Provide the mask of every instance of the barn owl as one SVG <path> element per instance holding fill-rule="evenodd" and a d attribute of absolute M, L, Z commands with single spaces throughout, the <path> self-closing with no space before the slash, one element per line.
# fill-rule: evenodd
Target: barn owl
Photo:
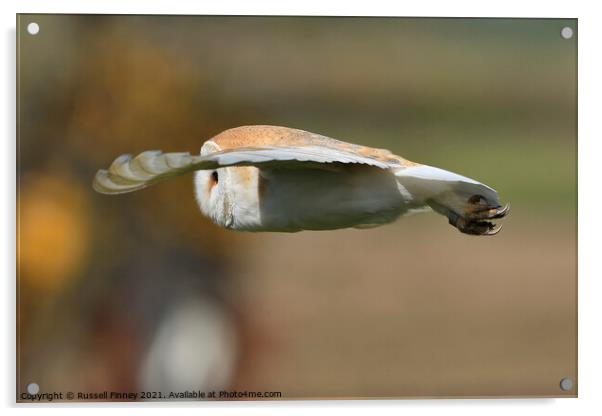
<path fill-rule="evenodd" d="M 495 190 L 472 179 L 438 168 L 409 161 L 386 150 L 352 144 L 302 130 L 275 126 L 243 126 L 224 131 L 203 144 L 199 155 L 146 151 L 133 158 L 129 155 L 119 156 L 107 170 L 98 170 L 92 185 L 99 193 L 116 194 L 139 190 L 175 176 L 194 171 L 194 191 L 200 210 L 216 224 L 227 229 L 250 231 L 295 232 L 303 230 L 328 230 L 346 228 L 368 228 L 387 224 L 407 213 L 431 209 L 448 218 L 449 223 L 463 233 L 474 235 L 496 235 L 501 228 L 490 221 L 507 215 L 510 206 L 501 206 Z"/>

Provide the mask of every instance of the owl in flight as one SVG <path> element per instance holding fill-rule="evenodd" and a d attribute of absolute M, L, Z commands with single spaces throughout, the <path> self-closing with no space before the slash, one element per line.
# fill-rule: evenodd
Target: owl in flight
<path fill-rule="evenodd" d="M 367 228 L 390 223 L 405 214 L 430 208 L 448 219 L 450 224 L 463 233 L 474 235 L 496 235 L 501 228 L 490 221 L 507 215 L 510 206 L 501 206 L 495 190 L 472 179 L 441 169 L 409 161 L 386 150 L 352 144 L 302 130 L 273 126 L 244 126 L 227 130 L 204 143 L 199 155 L 146 151 L 133 158 L 129 155 L 119 156 L 107 170 L 98 170 L 92 185 L 96 191 L 106 194 L 118 194 L 139 190 L 175 176 L 194 172 L 194 190 L 200 210 L 216 224 L 228 229 L 250 231 L 296 232 L 303 230 L 330 230 L 350 227 Z"/>

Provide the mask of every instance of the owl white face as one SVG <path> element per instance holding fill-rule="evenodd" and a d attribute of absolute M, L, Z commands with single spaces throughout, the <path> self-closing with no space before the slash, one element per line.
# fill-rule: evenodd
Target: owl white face
<path fill-rule="evenodd" d="M 230 227 L 232 223 L 232 213 L 227 184 L 228 175 L 227 168 L 221 168 L 223 169 L 195 171 L 194 188 L 197 202 L 203 214 L 208 217 L 215 223 L 224 227 Z"/>
<path fill-rule="evenodd" d="M 218 225 L 227 228 L 242 230 L 255 230 L 262 227 L 259 196 L 259 169 L 250 166 L 232 167 L 211 170 L 204 170 L 195 172 L 195 195 L 202 213 Z"/>
<path fill-rule="evenodd" d="M 196 199 L 202 213 L 218 225 L 227 228 L 242 229 L 256 229 L 261 226 L 261 216 L 259 206 L 259 169 L 252 166 L 236 166 L 209 170 L 195 171 L 194 183 Z M 209 154 L 220 150 L 214 142 L 206 141 L 201 150 L 201 155 Z"/>
<path fill-rule="evenodd" d="M 197 202 L 203 214 L 208 217 L 215 223 L 221 226 L 227 227 L 231 226 L 232 220 L 232 214 L 227 182 L 229 182 L 229 175 L 228 168 L 222 168 L 213 170 L 199 170 L 194 173 L 194 189 Z M 203 145 L 200 152 L 201 155 L 206 155 L 220 150 L 215 143 L 211 141 L 207 141 Z"/>

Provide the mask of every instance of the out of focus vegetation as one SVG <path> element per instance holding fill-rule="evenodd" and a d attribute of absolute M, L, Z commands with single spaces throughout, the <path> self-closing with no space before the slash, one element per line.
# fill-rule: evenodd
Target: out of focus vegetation
<path fill-rule="evenodd" d="M 19 304 L 18 390 L 35 380 L 45 391 L 158 388 L 223 388 L 283 390 L 283 397 L 481 394 L 554 394 L 560 376 L 576 376 L 575 337 L 576 92 L 576 41 L 561 38 L 561 27 L 577 25 L 575 20 L 104 16 L 20 15 L 18 32 Z M 141 192 L 113 198 L 94 193 L 90 185 L 94 173 L 118 155 L 151 149 L 198 152 L 203 141 L 225 129 L 246 124 L 273 124 L 300 128 L 357 143 L 387 148 L 409 159 L 455 171 L 480 180 L 497 189 L 514 210 L 499 238 L 477 241 L 457 234 L 439 218 L 405 219 L 388 229 L 288 235 L 230 233 L 215 227 L 197 212 L 189 176 Z M 181 366 L 167 340 L 177 339 L 184 346 L 187 365 Z M 323 254 L 343 239 L 349 248 L 344 259 Z M 33 20 L 41 26 L 38 36 L 27 35 L 24 27 Z M 513 337 L 512 356 L 504 356 L 504 343 Z M 466 331 L 461 340 L 453 326 L 453 320 Z M 463 367 L 463 386 L 453 386 Z M 439 313 L 433 303 L 448 307 Z"/>

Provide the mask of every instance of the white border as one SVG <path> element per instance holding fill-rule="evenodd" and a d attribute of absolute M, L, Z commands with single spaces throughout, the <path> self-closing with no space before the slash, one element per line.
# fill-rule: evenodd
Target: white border
<path fill-rule="evenodd" d="M 76 412 L 106 413 L 107 409 L 118 414 L 134 411 L 162 415 L 166 410 L 194 414 L 217 411 L 234 414 L 244 409 L 257 414 L 289 412 L 293 413 L 345 411 L 352 414 L 406 412 L 425 414 L 465 415 L 476 414 L 506 415 L 511 412 L 548 415 L 594 414 L 601 408 L 599 396 L 602 392 L 600 356 L 602 349 L 600 330 L 602 275 L 597 267 L 596 253 L 600 253 L 601 221 L 596 210 L 601 208 L 597 166 L 601 157 L 600 146 L 601 90 L 602 59 L 600 54 L 602 18 L 593 2 L 559 1 L 532 2 L 520 1 L 489 2 L 477 1 L 427 1 L 406 3 L 374 0 L 354 3 L 350 1 L 305 0 L 294 3 L 256 0 L 196 2 L 181 0 L 145 0 L 31 1 L 22 0 L 18 4 L 1 2 L 3 31 L 1 77 L 3 96 L 0 115 L 5 134 L 2 151 L 1 182 L 3 199 L 0 229 L 4 230 L 0 253 L 4 276 L 2 333 L 7 334 L 0 346 L 4 362 L 0 388 L 3 406 L 13 407 L 9 411 L 35 411 L 35 406 L 21 406 L 20 410 L 14 409 L 15 385 L 15 282 L 15 55 L 15 13 L 113 13 L 136 14 L 217 14 L 356 15 L 502 17 L 552 17 L 579 18 L 579 249 L 579 399 L 538 399 L 371 401 L 302 402 L 188 403 L 77 405 L 44 406 L 44 411 L 57 414 Z"/>

